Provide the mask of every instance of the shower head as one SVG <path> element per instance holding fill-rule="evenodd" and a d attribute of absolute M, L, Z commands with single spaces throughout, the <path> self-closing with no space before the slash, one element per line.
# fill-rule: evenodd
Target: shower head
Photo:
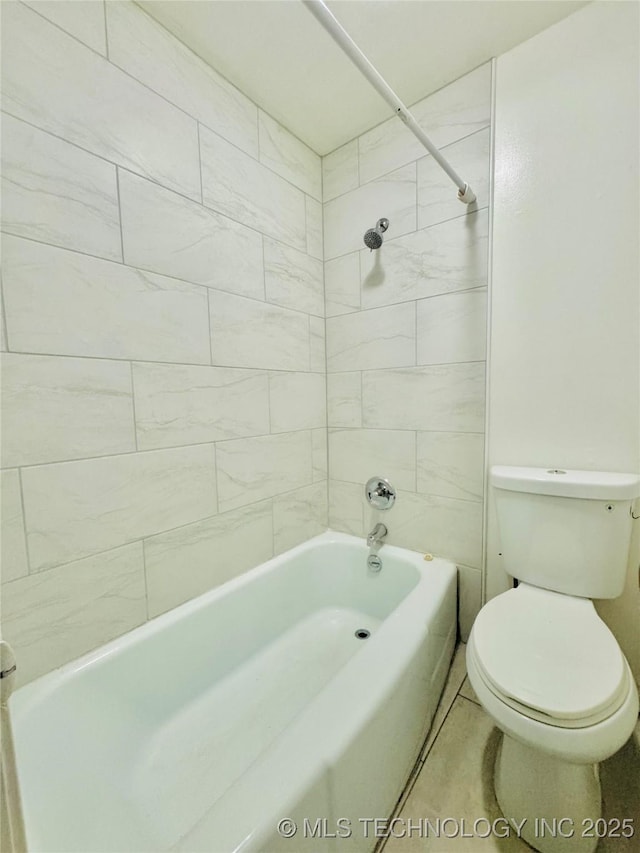
<path fill-rule="evenodd" d="M 375 227 L 366 231 L 364 237 L 364 243 L 370 250 L 379 249 L 383 242 L 383 233 L 389 228 L 389 220 L 385 218 L 380 218 Z"/>

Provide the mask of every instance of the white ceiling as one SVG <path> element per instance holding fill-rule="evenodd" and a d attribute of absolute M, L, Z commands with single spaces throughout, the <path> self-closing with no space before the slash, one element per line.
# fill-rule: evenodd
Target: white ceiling
<path fill-rule="evenodd" d="M 195 52 L 319 154 L 326 154 L 390 116 L 390 109 L 299 0 L 140 0 L 140 4 Z M 409 105 L 495 56 L 506 51 L 586 4 L 576 0 L 353 0 L 335 0 L 327 5 L 402 100 Z"/>

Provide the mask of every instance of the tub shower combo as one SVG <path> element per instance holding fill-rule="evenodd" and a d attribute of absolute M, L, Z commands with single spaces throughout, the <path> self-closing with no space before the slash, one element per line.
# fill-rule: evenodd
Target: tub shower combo
<path fill-rule="evenodd" d="M 451 562 L 386 544 L 387 525 L 378 520 L 365 541 L 344 533 L 325 532 L 18 690 L 12 697 L 13 726 L 29 851 L 208 851 L 318 851 L 334 849 L 336 838 L 289 834 L 290 827 L 325 819 L 332 827 L 340 817 L 355 829 L 349 838 L 338 839 L 342 850 L 370 851 L 377 841 L 359 828 L 362 818 L 388 818 L 404 786 L 431 725 L 451 661 L 456 638 L 456 568 Z M 304 0 L 306 6 L 456 184 L 458 199 L 468 206 L 476 196 L 433 144 L 412 115 L 320 0 Z M 392 485 L 381 476 L 366 483 L 367 500 L 378 511 L 390 510 L 396 498 Z M 383 217 L 364 236 L 365 247 L 379 250 L 390 221 Z"/>

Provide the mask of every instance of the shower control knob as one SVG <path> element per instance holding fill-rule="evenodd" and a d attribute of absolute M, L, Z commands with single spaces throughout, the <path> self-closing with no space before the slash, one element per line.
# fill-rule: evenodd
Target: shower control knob
<path fill-rule="evenodd" d="M 365 491 L 368 502 L 376 509 L 385 511 L 391 509 L 396 499 L 396 492 L 394 488 L 387 479 L 377 476 L 368 480 L 365 487 Z"/>

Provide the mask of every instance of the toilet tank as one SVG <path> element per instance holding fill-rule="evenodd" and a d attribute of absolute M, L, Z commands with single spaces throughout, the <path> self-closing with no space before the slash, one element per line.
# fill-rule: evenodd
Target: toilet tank
<path fill-rule="evenodd" d="M 640 477 L 632 474 L 502 466 L 493 466 L 490 471 L 490 484 L 494 487 L 501 553 L 505 571 L 515 578 L 549 590 L 590 598 L 616 598 L 623 591 L 633 518 L 631 512 L 634 499 L 640 494 Z"/>

